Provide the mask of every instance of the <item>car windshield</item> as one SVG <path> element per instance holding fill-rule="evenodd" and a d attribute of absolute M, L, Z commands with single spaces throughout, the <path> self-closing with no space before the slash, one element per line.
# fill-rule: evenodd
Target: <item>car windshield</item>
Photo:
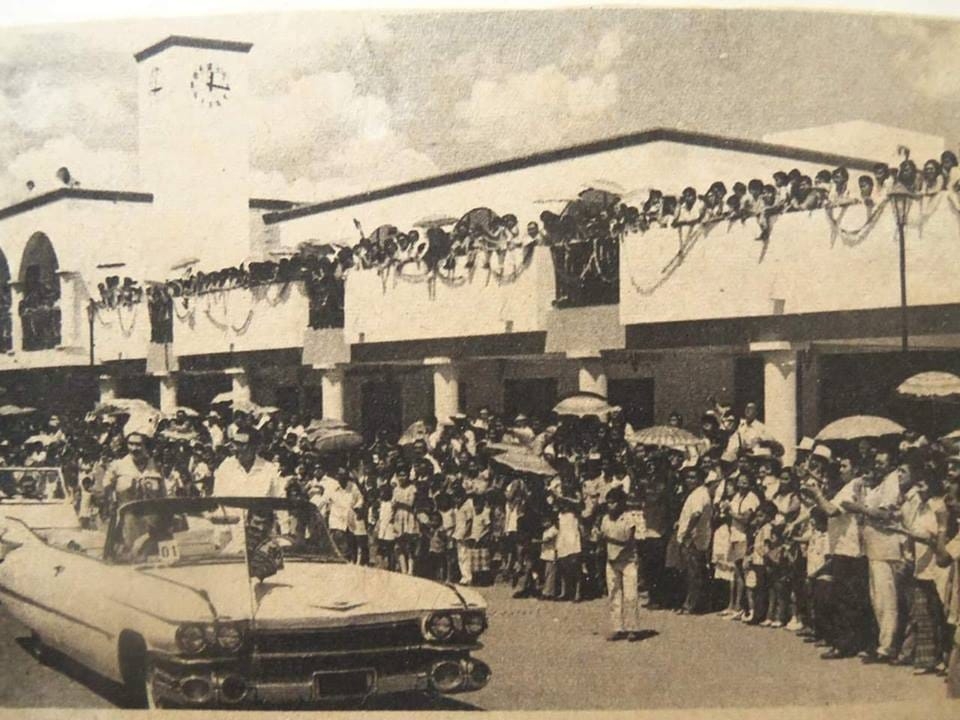
<path fill-rule="evenodd" d="M 296 562 L 345 562 L 332 541 L 317 508 L 309 503 L 243 502 L 218 501 L 190 502 L 156 500 L 132 503 L 120 509 L 110 541 L 109 559 L 124 564 L 188 565 L 225 562 L 247 562 L 252 575 L 260 578 L 274 574 L 285 560 Z"/>

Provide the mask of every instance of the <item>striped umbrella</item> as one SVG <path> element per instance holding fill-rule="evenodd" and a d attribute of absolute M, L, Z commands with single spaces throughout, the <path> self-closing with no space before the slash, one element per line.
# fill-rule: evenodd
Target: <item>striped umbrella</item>
<path fill-rule="evenodd" d="M 897 389 L 898 394 L 909 397 L 930 399 L 960 396 L 960 377 L 952 373 L 935 371 L 920 373 L 909 378 L 900 384 Z"/>
<path fill-rule="evenodd" d="M 636 431 L 626 440 L 633 446 L 645 445 L 681 449 L 702 446 L 704 441 L 688 431 L 681 428 L 670 426 L 657 425 Z"/>
<path fill-rule="evenodd" d="M 874 438 L 889 435 L 896 435 L 905 432 L 905 427 L 891 420 L 879 416 L 857 415 L 839 419 L 827 425 L 816 436 L 816 440 L 850 440 L 864 438 Z"/>

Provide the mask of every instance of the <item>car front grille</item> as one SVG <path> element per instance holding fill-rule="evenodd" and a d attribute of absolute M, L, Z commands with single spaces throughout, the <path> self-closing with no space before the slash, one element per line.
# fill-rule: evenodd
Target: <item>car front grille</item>
<path fill-rule="evenodd" d="M 419 620 L 411 620 L 395 623 L 359 626 L 302 630 L 267 630 L 257 631 L 254 636 L 254 646 L 257 653 L 273 654 L 342 652 L 386 649 L 423 644 Z"/>

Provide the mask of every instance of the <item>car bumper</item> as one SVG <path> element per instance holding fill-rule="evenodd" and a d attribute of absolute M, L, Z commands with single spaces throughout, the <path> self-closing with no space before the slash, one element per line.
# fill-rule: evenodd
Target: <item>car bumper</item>
<path fill-rule="evenodd" d="M 362 702 L 373 697 L 418 692 L 452 694 L 479 690 L 487 684 L 491 673 L 489 666 L 479 660 L 467 657 L 440 657 L 427 666 L 406 672 L 382 673 L 372 667 L 359 667 L 346 670 L 326 670 L 317 672 L 306 678 L 276 679 L 264 680 L 253 673 L 225 667 L 168 666 L 155 668 L 153 675 L 153 695 L 165 704 L 189 707 L 234 707 L 264 705 L 275 706 L 309 704 L 316 705 Z"/>

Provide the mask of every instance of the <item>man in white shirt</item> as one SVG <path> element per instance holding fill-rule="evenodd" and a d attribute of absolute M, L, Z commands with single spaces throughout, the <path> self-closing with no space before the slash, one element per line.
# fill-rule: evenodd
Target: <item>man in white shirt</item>
<path fill-rule="evenodd" d="M 214 473 L 213 495 L 219 497 L 285 497 L 285 488 L 278 465 L 259 456 L 255 444 L 255 439 L 251 433 L 238 431 L 234 434 L 232 441 L 236 451 L 236 456 L 227 457 L 218 467 Z"/>
<path fill-rule="evenodd" d="M 909 484 L 910 469 L 905 465 L 893 470 L 888 451 L 877 452 L 874 471 L 868 476 L 861 503 L 847 503 L 847 508 L 863 517 L 863 545 L 869 568 L 869 590 L 871 603 L 879 630 L 877 646 L 874 654 L 866 658 L 864 662 L 888 662 L 897 656 L 900 607 L 898 597 L 903 591 L 907 581 L 907 569 L 903 552 L 902 536 L 887 529 L 902 504 L 902 486 Z"/>
<path fill-rule="evenodd" d="M 749 402 L 745 405 L 743 416 L 739 424 L 728 440 L 728 444 L 722 457 L 725 461 L 734 461 L 741 453 L 750 451 L 762 441 L 769 441 L 774 439 L 762 422 L 757 419 L 758 413 L 757 403 Z"/>
<path fill-rule="evenodd" d="M 331 537 L 344 557 L 352 560 L 353 556 L 352 540 L 351 535 L 357 521 L 355 511 L 358 501 L 359 490 L 351 478 L 346 468 L 341 467 L 336 470 L 336 485 L 325 497 L 329 511 L 328 522 Z"/>
<path fill-rule="evenodd" d="M 616 487 L 609 492 L 606 498 L 608 508 L 600 523 L 601 540 L 606 544 L 605 553 L 606 585 L 609 591 L 612 632 L 607 639 L 612 641 L 626 639 L 633 641 L 640 640 L 638 606 L 638 566 L 637 543 L 643 532 L 642 518 L 636 513 L 626 513 L 626 494 L 622 488 Z"/>
<path fill-rule="evenodd" d="M 863 551 L 858 515 L 851 508 L 863 500 L 863 478 L 855 478 L 843 485 L 828 499 L 821 486 L 832 462 L 832 453 L 828 447 L 819 444 L 814 449 L 808 462 L 809 477 L 803 490 L 827 516 L 828 554 L 831 576 L 833 580 L 829 603 L 833 608 L 825 640 L 832 646 L 820 658 L 831 660 L 854 656 L 870 644 L 870 612 L 867 561 Z"/>
<path fill-rule="evenodd" d="M 683 504 L 678 521 L 677 530 L 678 542 L 683 550 L 683 559 L 687 583 L 687 593 L 683 607 L 677 612 L 690 614 L 702 612 L 707 595 L 708 557 L 712 533 L 713 498 L 720 481 L 720 476 L 712 470 L 690 494 Z M 695 479 L 698 484 L 701 480 L 701 471 L 692 466 L 684 470 L 685 480 Z"/>

